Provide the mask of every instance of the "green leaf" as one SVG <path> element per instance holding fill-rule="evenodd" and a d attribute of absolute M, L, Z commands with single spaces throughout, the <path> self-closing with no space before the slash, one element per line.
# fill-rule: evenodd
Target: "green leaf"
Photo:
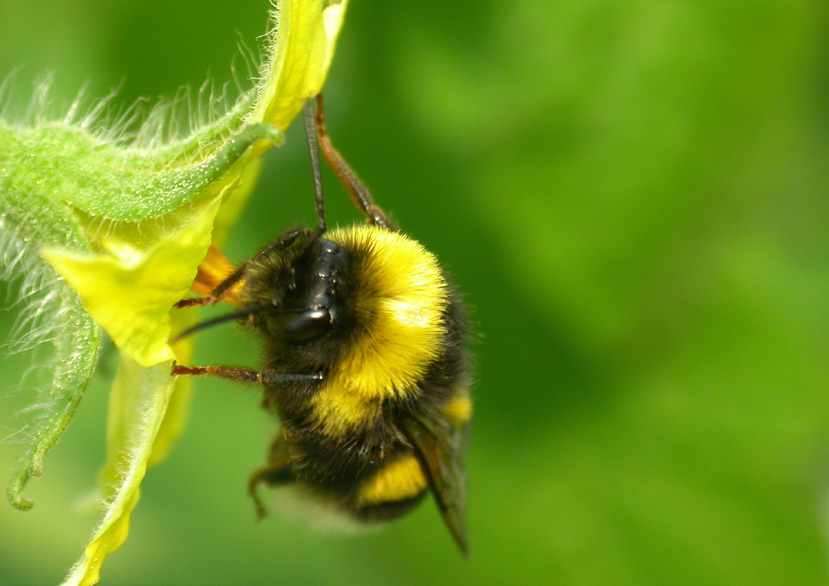
<path fill-rule="evenodd" d="M 89 248 L 77 226 L 77 219 L 67 210 L 38 192 L 24 194 L 9 178 L 8 167 L 0 155 L 0 239 L 4 253 L 15 252 L 16 261 L 5 267 L 9 276 L 21 275 L 30 280 L 40 279 L 49 283 L 49 292 L 26 309 L 37 317 L 45 315 L 50 319 L 59 319 L 65 327 L 55 329 L 51 334 L 55 350 L 53 359 L 52 380 L 48 390 L 41 393 L 41 401 L 46 407 L 35 423 L 34 441 L 22 458 L 7 488 L 7 498 L 12 505 L 21 510 L 29 510 L 33 503 L 20 494 L 29 479 L 41 475 L 45 455 L 55 444 L 69 423 L 82 396 L 95 365 L 99 346 L 100 331 L 84 309 L 77 294 L 55 275 L 51 268 L 37 256 L 38 249 L 44 246 L 62 246 L 69 250 L 83 251 Z"/>

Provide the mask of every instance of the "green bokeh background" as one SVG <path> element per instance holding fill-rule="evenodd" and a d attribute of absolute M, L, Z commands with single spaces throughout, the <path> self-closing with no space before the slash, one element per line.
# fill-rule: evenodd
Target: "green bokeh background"
<path fill-rule="evenodd" d="M 327 90 L 329 127 L 338 145 L 403 228 L 439 254 L 464 292 L 478 322 L 476 412 L 468 463 L 471 560 L 460 559 L 431 502 L 381 532 L 356 537 L 326 536 L 276 515 L 258 524 L 244 489 L 247 475 L 263 461 L 272 423 L 257 407 L 257 393 L 220 381 L 199 381 L 187 431 L 167 462 L 149 472 L 126 545 L 106 561 L 102 576 L 107 584 L 765 584 L 825 584 L 829 504 L 829 186 L 829 6 L 823 1 L 486 0 L 472 3 L 353 0 Z M 266 0 L 228 2 L 136 0 L 1 1 L 0 6 L 0 78 L 17 66 L 12 102 L 25 105 L 34 78 L 53 70 L 53 107 L 60 112 L 86 82 L 88 95 L 101 96 L 120 85 L 116 106 L 149 96 L 149 103 L 211 77 L 218 85 L 247 73 L 238 43 L 254 47 L 265 28 Z M 104 452 L 107 375 L 115 366 L 108 356 L 67 435 L 47 460 L 45 476 L 29 485 L 35 508 L 23 514 L 0 502 L 0 584 L 57 583 L 80 554 L 97 518 L 75 506 L 92 489 Z M 308 164 L 300 129 L 292 128 L 287 146 L 268 155 L 262 182 L 227 247 L 230 258 L 242 260 L 292 222 L 314 220 Z M 0 426 L 0 470 L 6 479 L 22 449 L 17 431 L 25 425 L 37 372 L 19 384 L 33 357 L 4 355 Z M 230 325 L 199 335 L 198 363 L 256 364 L 257 345 Z M 329 221 L 348 224 L 357 217 L 328 174 Z M 5 339 L 14 321 L 14 284 L 0 322 Z"/>

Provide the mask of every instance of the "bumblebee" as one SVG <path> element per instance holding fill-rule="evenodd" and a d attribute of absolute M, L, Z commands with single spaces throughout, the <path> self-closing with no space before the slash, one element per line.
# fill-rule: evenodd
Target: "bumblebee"
<path fill-rule="evenodd" d="M 305 117 L 316 194 L 317 228 L 290 229 L 220 280 L 222 256 L 213 248 L 200 269 L 194 290 L 207 296 L 180 301 L 178 307 L 228 301 L 239 310 L 193 327 L 181 336 L 224 321 L 241 320 L 259 335 L 264 346 L 262 370 L 227 366 L 174 366 L 173 375 L 209 375 L 262 386 L 262 405 L 278 419 L 282 427 L 270 446 L 266 464 L 252 475 L 247 486 L 260 516 L 266 513 L 257 491 L 260 484 L 291 487 L 306 499 L 365 524 L 389 520 L 409 512 L 430 490 L 449 530 L 464 556 L 467 552 L 465 520 L 465 471 L 461 461 L 471 412 L 468 357 L 465 347 L 467 328 L 463 304 L 434 255 L 398 230 L 330 141 L 324 124 L 321 96 L 315 114 L 309 101 Z M 326 229 L 318 148 L 367 221 L 334 231 Z"/>

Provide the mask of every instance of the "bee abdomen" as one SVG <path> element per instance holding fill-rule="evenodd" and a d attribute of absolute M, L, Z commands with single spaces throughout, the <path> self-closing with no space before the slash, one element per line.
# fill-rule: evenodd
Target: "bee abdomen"
<path fill-rule="evenodd" d="M 407 499 L 422 494 L 428 487 L 428 483 L 421 466 L 414 454 L 408 453 L 387 463 L 361 482 L 357 491 L 357 498 L 360 503 L 368 505 Z"/>
<path fill-rule="evenodd" d="M 315 496 L 319 502 L 334 505 L 338 511 L 357 522 L 368 523 L 392 519 L 404 515 L 420 502 L 429 489 L 429 484 L 423 468 L 413 452 L 406 450 L 392 455 L 382 463 L 357 472 L 352 468 L 330 476 L 331 470 L 300 468 L 294 470 L 299 487 L 307 494 Z"/>
<path fill-rule="evenodd" d="M 381 467 L 365 477 L 355 486 L 351 501 L 352 512 L 361 519 L 368 521 L 394 518 L 407 512 L 420 501 L 430 486 L 420 462 L 410 451 L 384 463 Z"/>

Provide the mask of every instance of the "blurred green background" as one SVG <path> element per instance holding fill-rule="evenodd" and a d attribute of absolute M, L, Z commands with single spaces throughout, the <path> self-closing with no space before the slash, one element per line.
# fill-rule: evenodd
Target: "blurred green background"
<path fill-rule="evenodd" d="M 258 524 L 244 487 L 248 474 L 263 462 L 273 423 L 257 407 L 257 394 L 218 380 L 198 384 L 188 430 L 169 459 L 148 474 L 126 545 L 104 563 L 104 584 L 752 584 L 825 584 L 829 509 L 829 115 L 829 5 L 824 1 L 485 0 L 472 3 L 352 1 L 327 90 L 328 125 L 339 147 L 406 231 L 435 251 L 454 274 L 478 322 L 476 412 L 468 463 L 471 560 L 460 559 L 431 501 L 382 532 L 357 537 L 325 536 L 276 515 Z M 254 47 L 265 28 L 266 0 L 228 2 L 136 0 L 1 1 L 0 6 L 0 78 L 22 65 L 13 80 L 11 117 L 22 112 L 34 79 L 52 70 L 54 110 L 61 112 L 85 83 L 91 97 L 119 88 L 116 105 L 174 96 L 183 85 L 198 88 L 208 75 L 219 85 L 248 73 L 237 44 Z M 0 502 L 0 584 L 55 584 L 78 558 L 97 518 L 77 512 L 76 504 L 92 489 L 104 452 L 107 372 L 93 382 L 72 426 L 28 491 L 37 505 L 23 514 Z M 307 156 L 300 128 L 292 128 L 287 146 L 268 155 L 262 182 L 226 250 L 240 261 L 295 221 L 314 221 Z M 23 449 L 16 431 L 26 425 L 37 372 L 19 384 L 33 357 L 4 355 L 0 421 L 2 485 Z M 199 335 L 198 363 L 256 364 L 257 345 L 229 325 Z M 350 223 L 358 217 L 328 174 L 329 221 Z M 13 307 L 1 315 L 5 339 L 16 315 Z M 4 286 L 10 308 L 16 285 Z"/>

